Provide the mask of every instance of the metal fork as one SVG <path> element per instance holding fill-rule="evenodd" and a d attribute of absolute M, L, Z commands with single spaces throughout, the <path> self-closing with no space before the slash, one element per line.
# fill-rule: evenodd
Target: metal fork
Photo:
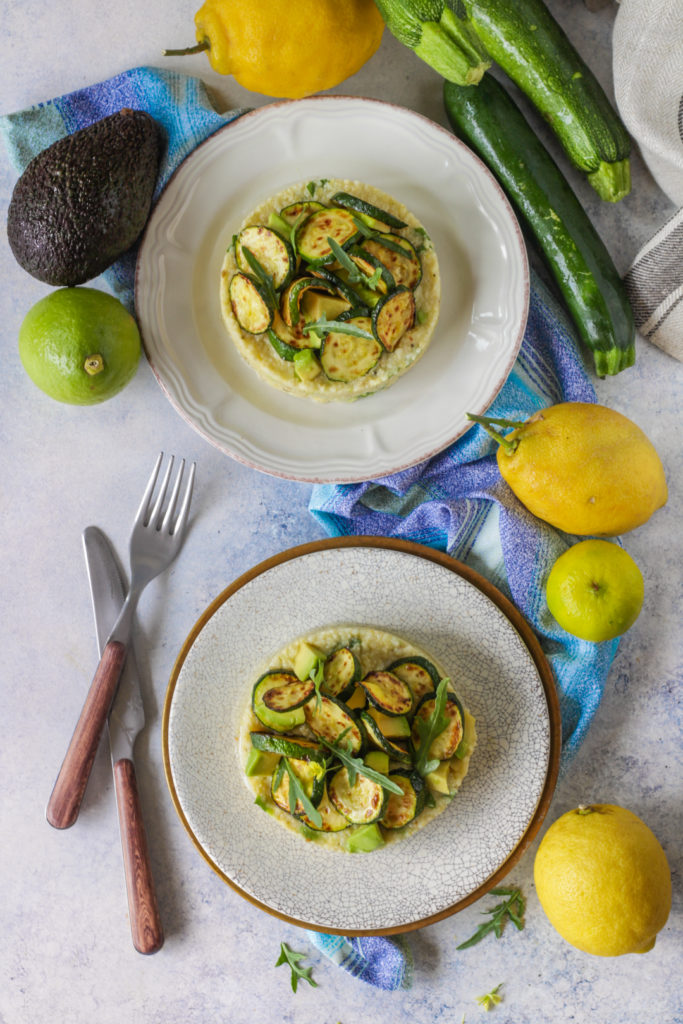
<path fill-rule="evenodd" d="M 181 494 L 185 464 L 182 460 L 167 504 L 166 498 L 174 462 L 171 455 L 154 501 L 153 497 L 163 458 L 163 451 L 158 458 L 134 521 L 129 543 L 131 579 L 129 592 L 108 638 L 47 806 L 46 818 L 53 827 L 61 829 L 69 827 L 76 821 L 97 749 L 116 691 L 126 657 L 135 612 L 141 593 L 148 583 L 166 569 L 179 553 L 185 534 L 195 475 L 195 463 L 190 467 L 188 479 Z"/>

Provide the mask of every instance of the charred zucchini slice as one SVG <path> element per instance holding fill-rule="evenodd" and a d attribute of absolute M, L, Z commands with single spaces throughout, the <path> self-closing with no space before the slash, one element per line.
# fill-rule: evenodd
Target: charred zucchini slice
<path fill-rule="evenodd" d="M 300 682 L 294 673 L 283 670 L 267 672 L 257 680 L 252 693 L 252 707 L 255 715 L 266 727 L 280 733 L 288 732 L 293 728 L 305 722 L 304 706 L 299 706 L 291 710 L 280 712 L 268 708 L 263 702 L 263 695 L 271 689 L 289 685 L 299 684 Z"/>
<path fill-rule="evenodd" d="M 405 222 L 384 210 L 354 195 L 343 192 L 338 192 L 333 196 L 331 201 L 338 206 L 354 211 L 366 223 L 375 230 L 386 231 L 391 228 L 399 230 L 408 226 Z"/>
<path fill-rule="evenodd" d="M 312 269 L 313 276 L 320 278 L 333 288 L 336 294 L 348 302 L 351 308 L 357 308 L 361 302 L 360 296 L 341 276 L 324 266 Z"/>
<path fill-rule="evenodd" d="M 368 711 L 361 711 L 359 716 L 365 731 L 371 743 L 379 750 L 385 753 L 393 760 L 401 764 L 408 765 L 412 764 L 412 758 L 409 752 L 405 750 L 386 736 L 382 731 L 374 718 L 370 715 Z"/>
<path fill-rule="evenodd" d="M 390 233 L 385 233 L 364 241 L 363 247 L 383 264 L 391 274 L 395 282 L 396 286 L 403 285 L 413 290 L 418 286 L 422 278 L 422 265 L 418 254 L 411 242 L 405 237 Z"/>
<path fill-rule="evenodd" d="M 270 710 L 279 713 L 289 712 L 305 704 L 315 694 L 315 683 L 311 678 L 303 681 L 299 680 L 295 683 L 289 681 L 274 686 L 262 692 L 261 699 L 264 706 Z"/>
<path fill-rule="evenodd" d="M 275 289 L 283 287 L 293 274 L 295 267 L 294 253 L 290 244 L 275 231 L 265 226 L 257 225 L 244 228 L 237 237 L 235 245 L 235 260 L 240 270 L 248 274 L 253 273 L 253 268 L 244 250 L 248 249 L 266 273 L 270 275 Z"/>
<path fill-rule="evenodd" d="M 403 791 L 403 796 L 393 793 L 389 793 L 384 812 L 379 823 L 386 829 L 399 829 L 404 827 L 416 818 L 423 810 L 426 798 L 426 789 L 423 781 L 417 772 L 412 772 L 399 769 L 391 772 L 389 778 L 400 786 Z"/>
<path fill-rule="evenodd" d="M 361 273 L 368 278 L 372 278 L 378 274 L 378 279 L 371 289 L 385 296 L 396 288 L 396 283 L 391 273 L 383 263 L 365 247 L 353 245 L 348 252 L 348 256 Z"/>
<path fill-rule="evenodd" d="M 350 383 L 367 374 L 378 363 L 383 351 L 381 343 L 374 337 L 361 337 L 333 331 L 326 336 L 323 342 L 320 358 L 322 367 L 328 379 L 345 383 Z M 345 322 L 352 323 L 370 335 L 372 327 L 370 317 L 353 317 Z"/>
<path fill-rule="evenodd" d="M 406 740 L 410 738 L 411 732 L 409 721 L 405 715 L 395 716 L 386 715 L 373 706 L 367 709 L 368 714 L 373 718 L 384 735 L 390 739 L 399 740 Z"/>
<path fill-rule="evenodd" d="M 331 207 L 316 211 L 304 221 L 296 233 L 296 248 L 301 258 L 307 263 L 314 265 L 334 262 L 335 256 L 327 239 L 331 238 L 342 247 L 357 236 L 358 230 L 350 211 L 339 208 Z"/>
<path fill-rule="evenodd" d="M 332 833 L 342 831 L 350 827 L 350 823 L 348 819 L 338 811 L 331 801 L 326 786 L 322 797 L 316 808 L 322 819 L 320 824 L 313 823 L 309 817 L 304 813 L 299 815 L 300 820 L 309 828 L 315 831 L 327 833 Z"/>
<path fill-rule="evenodd" d="M 416 706 L 425 694 L 434 692 L 438 687 L 441 677 L 435 666 L 428 659 L 416 656 L 395 660 L 387 669 L 408 684 L 413 694 Z"/>
<path fill-rule="evenodd" d="M 409 686 L 402 680 L 387 670 L 368 673 L 360 682 L 367 694 L 369 702 L 385 715 L 398 716 L 409 714 L 413 705 L 413 696 Z"/>
<path fill-rule="evenodd" d="M 274 311 L 270 305 L 263 289 L 255 279 L 247 274 L 238 271 L 231 279 L 229 286 L 229 296 L 232 310 L 236 319 L 243 330 L 251 334 L 261 334 L 268 330 L 273 322 Z"/>
<path fill-rule="evenodd" d="M 303 214 L 309 215 L 319 210 L 324 209 L 324 205 L 317 201 L 312 200 L 297 202 L 290 204 L 279 211 L 279 215 L 291 228 Z"/>
<path fill-rule="evenodd" d="M 341 767 L 328 782 L 328 792 L 330 800 L 336 809 L 341 814 L 352 824 L 364 825 L 378 820 L 382 817 L 387 800 L 387 793 L 380 784 L 358 773 L 352 786 L 350 782 L 346 767 Z"/>
<path fill-rule="evenodd" d="M 445 760 L 451 757 L 456 751 L 463 737 L 464 731 L 464 713 L 461 703 L 454 693 L 448 690 L 444 711 L 448 724 L 444 730 L 434 738 L 429 750 L 429 757 L 433 759 Z M 426 721 L 435 709 L 436 692 L 423 697 L 417 709 L 413 720 L 411 736 L 413 746 L 417 749 L 420 742 L 420 737 L 416 722 L 422 720 Z"/>
<path fill-rule="evenodd" d="M 325 662 L 323 670 L 324 675 L 323 692 L 335 697 L 344 702 L 351 696 L 361 675 L 361 667 L 358 658 L 349 647 L 341 647 L 330 654 Z"/>
<path fill-rule="evenodd" d="M 322 279 L 310 276 L 295 278 L 283 291 L 280 302 L 280 313 L 286 325 L 291 328 L 298 325 L 302 317 L 301 304 L 304 294 L 311 289 L 323 290 L 333 295 L 332 286 L 325 283 Z"/>
<path fill-rule="evenodd" d="M 303 760 L 295 758 L 286 758 L 287 764 L 300 783 L 307 797 L 315 808 L 321 802 L 325 788 L 325 766 L 313 760 Z M 298 817 L 304 813 L 304 807 L 301 799 L 297 798 L 295 802 L 291 799 L 290 777 L 281 761 L 272 776 L 271 785 L 271 795 L 274 802 L 282 809 Z"/>
<path fill-rule="evenodd" d="M 315 736 L 319 737 L 333 744 L 337 742 L 342 734 L 345 733 L 342 743 L 346 748 L 350 746 L 352 755 L 357 755 L 362 751 L 364 744 L 364 736 L 356 720 L 343 703 L 336 698 L 328 695 L 321 695 L 320 701 L 313 700 L 304 706 L 305 721 Z"/>
<path fill-rule="evenodd" d="M 404 285 L 396 288 L 377 303 L 372 312 L 372 325 L 373 333 L 386 351 L 393 352 L 404 335 L 413 325 L 415 321 L 415 298 L 413 292 Z"/>

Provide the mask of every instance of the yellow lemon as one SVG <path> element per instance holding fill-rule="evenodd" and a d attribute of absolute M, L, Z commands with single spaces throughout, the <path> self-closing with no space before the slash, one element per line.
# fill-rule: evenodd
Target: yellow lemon
<path fill-rule="evenodd" d="M 641 611 L 644 594 L 643 577 L 636 563 L 624 549 L 609 541 L 592 539 L 574 544 L 558 558 L 552 567 L 546 583 L 546 596 L 549 610 L 561 627 L 571 634 L 591 642 L 601 642 L 622 635 L 632 626 Z"/>
<path fill-rule="evenodd" d="M 534 861 L 534 881 L 541 905 L 551 924 L 568 943 L 584 952 L 605 957 L 647 952 L 654 946 L 657 933 L 664 927 L 671 907 L 671 876 L 666 856 L 656 837 L 640 818 L 625 808 L 608 804 L 597 804 L 578 808 L 563 815 L 550 826 L 539 847 Z"/>
<path fill-rule="evenodd" d="M 184 52 L 206 49 L 214 71 L 233 76 L 246 89 L 272 97 L 299 98 L 332 88 L 358 71 L 378 49 L 383 34 L 384 22 L 373 0 L 298 0 L 291 4 L 280 0 L 207 0 L 194 16 L 198 46 Z M 165 51 L 170 54 L 184 51 Z"/>
<path fill-rule="evenodd" d="M 35 384 L 51 397 L 65 403 L 87 405 L 103 402 L 118 393 L 132 378 L 138 365 L 141 348 L 139 331 L 134 318 L 116 298 L 109 294 L 92 288 L 61 288 L 48 294 L 29 310 L 20 328 L 19 337 L 19 352 L 24 368 Z"/>
<path fill-rule="evenodd" d="M 583 536 L 614 536 L 642 525 L 667 499 L 667 486 L 663 466 L 655 448 L 640 428 L 625 416 L 605 406 L 589 403 L 565 402 L 540 410 L 524 423 L 470 416 L 474 421 L 482 423 L 500 442 L 497 459 L 501 474 L 517 497 L 535 516 L 568 533 Z M 491 422 L 516 427 L 504 437 L 490 427 Z"/>

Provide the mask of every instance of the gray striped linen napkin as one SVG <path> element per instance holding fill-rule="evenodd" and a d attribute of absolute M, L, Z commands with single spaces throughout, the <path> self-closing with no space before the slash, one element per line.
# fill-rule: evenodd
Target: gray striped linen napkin
<path fill-rule="evenodd" d="M 612 41 L 615 99 L 621 115 L 655 181 L 678 209 L 639 252 L 623 278 L 640 334 L 662 350 L 679 360 L 683 360 L 683 3 L 679 0 L 621 0 L 615 21 Z"/>

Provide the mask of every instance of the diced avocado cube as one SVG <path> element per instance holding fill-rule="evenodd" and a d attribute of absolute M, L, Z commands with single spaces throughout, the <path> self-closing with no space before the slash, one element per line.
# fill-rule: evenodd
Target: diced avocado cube
<path fill-rule="evenodd" d="M 329 320 L 336 320 L 339 314 L 350 308 L 349 302 L 341 298 L 311 289 L 306 292 L 302 298 L 301 309 L 306 319 L 312 321 L 318 321 L 323 315 Z"/>
<path fill-rule="evenodd" d="M 367 767 L 386 775 L 389 773 L 389 754 L 378 750 L 373 750 L 366 754 L 364 761 Z"/>
<path fill-rule="evenodd" d="M 312 349 L 308 348 L 300 350 L 296 353 L 293 359 L 293 365 L 295 373 L 300 380 L 305 381 L 315 379 L 321 372 L 321 367 Z M 320 340 L 313 332 L 309 332 L 309 341 Z"/>
<path fill-rule="evenodd" d="M 275 211 L 271 211 L 268 218 L 268 227 L 282 235 L 285 239 L 289 239 L 290 233 L 290 227 Z"/>
<path fill-rule="evenodd" d="M 381 733 L 386 737 L 390 739 L 402 739 L 409 738 L 411 734 L 410 725 L 406 716 L 402 715 L 398 716 L 392 716 L 386 715 L 374 708 L 369 708 L 368 712 L 376 722 Z"/>
<path fill-rule="evenodd" d="M 432 792 L 444 795 L 450 795 L 448 780 L 450 765 L 450 760 L 442 760 L 437 768 L 427 774 L 425 778 L 428 787 Z"/>
<path fill-rule="evenodd" d="M 275 769 L 279 760 L 280 755 L 268 752 L 260 751 L 252 747 L 247 758 L 245 765 L 245 776 L 250 777 L 264 775 L 271 775 Z"/>
<path fill-rule="evenodd" d="M 367 698 L 366 697 L 366 693 L 363 687 L 357 685 L 349 698 L 346 702 L 347 707 L 352 710 L 365 708 Z"/>
<path fill-rule="evenodd" d="M 384 841 L 380 828 L 376 823 L 361 826 L 353 830 L 348 836 L 347 847 L 348 851 L 352 853 L 363 852 L 369 852 L 383 845 Z"/>
<path fill-rule="evenodd" d="M 295 674 L 299 680 L 304 681 L 310 678 L 311 672 L 315 670 L 319 661 L 325 657 L 324 653 L 321 650 L 305 641 L 302 641 L 299 645 L 295 657 L 293 669 Z"/>

